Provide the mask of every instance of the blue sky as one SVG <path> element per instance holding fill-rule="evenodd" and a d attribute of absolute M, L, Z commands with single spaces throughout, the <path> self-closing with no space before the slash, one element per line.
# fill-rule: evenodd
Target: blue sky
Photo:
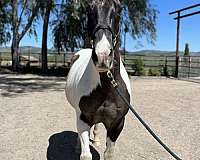
<path fill-rule="evenodd" d="M 173 51 L 175 50 L 176 38 L 176 21 L 172 19 L 176 16 L 174 15 L 169 15 L 168 13 L 173 11 L 179 9 L 192 5 L 199 3 L 200 3 L 200 0 L 150 0 L 151 4 L 157 8 L 160 12 L 158 16 L 156 29 L 157 27 L 157 38 L 156 42 L 154 46 L 150 44 L 147 42 L 145 37 L 141 39 L 137 40 L 133 40 L 129 34 L 127 37 L 127 43 L 126 47 L 128 51 L 144 50 L 148 49 L 152 50 L 162 50 Z M 190 49 L 192 51 L 200 51 L 200 13 L 199 15 L 195 15 L 192 17 L 185 18 L 181 20 L 180 43 L 180 50 L 184 50 L 185 43 L 189 43 Z M 25 46 L 36 46 L 40 47 L 41 43 L 42 28 L 42 24 L 38 26 L 38 38 L 37 42 L 36 42 L 34 37 L 25 36 L 22 40 L 20 44 L 20 45 Z M 48 48 L 51 48 L 53 46 L 52 43 L 51 30 L 49 33 L 48 44 Z M 193 11 L 200 10 L 200 6 L 196 9 L 192 9 L 188 11 L 182 14 L 186 14 Z M 138 45 L 141 43 L 143 45 Z M 140 43 L 137 42 L 139 41 Z"/>

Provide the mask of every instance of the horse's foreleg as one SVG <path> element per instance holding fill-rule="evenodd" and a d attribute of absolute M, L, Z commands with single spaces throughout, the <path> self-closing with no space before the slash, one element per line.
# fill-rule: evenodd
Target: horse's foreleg
<path fill-rule="evenodd" d="M 114 142 L 109 138 L 111 137 L 107 137 L 106 142 L 106 151 L 104 153 L 104 159 L 107 160 L 114 160 L 113 155 L 114 157 L 114 152 L 115 142 Z"/>
<path fill-rule="evenodd" d="M 80 119 L 80 114 L 77 114 L 77 129 L 78 131 L 81 144 L 81 151 L 80 160 L 92 160 L 92 155 L 90 151 L 89 142 L 89 136 L 90 130 L 90 126 L 84 122 Z"/>
<path fill-rule="evenodd" d="M 99 132 L 100 123 L 99 125 L 99 123 L 94 125 L 94 130 L 93 131 L 94 137 L 93 144 L 96 146 L 100 146 Z"/>
<path fill-rule="evenodd" d="M 122 120 L 111 128 L 107 130 L 106 148 L 106 151 L 104 153 L 104 159 L 107 160 L 114 160 L 114 153 L 115 143 L 123 128 L 124 124 L 124 120 L 125 118 L 122 119 Z"/>

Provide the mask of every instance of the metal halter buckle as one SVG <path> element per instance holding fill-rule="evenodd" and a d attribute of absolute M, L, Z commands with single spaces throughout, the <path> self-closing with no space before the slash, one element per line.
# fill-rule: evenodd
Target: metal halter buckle
<path fill-rule="evenodd" d="M 108 70 L 107 73 L 107 75 L 113 87 L 116 88 L 118 85 L 113 76 L 110 70 Z"/>

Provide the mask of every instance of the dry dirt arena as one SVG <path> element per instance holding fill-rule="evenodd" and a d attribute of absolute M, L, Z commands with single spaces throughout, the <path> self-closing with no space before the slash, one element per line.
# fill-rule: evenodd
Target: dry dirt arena
<path fill-rule="evenodd" d="M 26 75 L 0 74 L 0 160 L 78 160 L 80 150 L 75 149 L 77 134 L 75 126 L 75 116 L 74 111 L 70 106 L 66 100 L 64 91 L 65 81 L 65 77 L 50 77 L 31 75 Z M 164 78 L 131 78 L 132 88 L 132 92 L 135 108 L 145 120 L 169 147 L 181 156 L 183 160 L 200 160 L 200 84 Z M 173 159 L 149 134 L 139 122 L 130 112 L 126 118 L 125 126 L 116 144 L 115 157 L 116 160 L 168 160 Z M 100 136 L 102 142 L 100 147 L 95 147 L 91 145 L 92 154 L 94 155 L 94 160 L 98 160 L 103 159 L 103 152 L 105 149 L 105 131 L 102 125 Z"/>

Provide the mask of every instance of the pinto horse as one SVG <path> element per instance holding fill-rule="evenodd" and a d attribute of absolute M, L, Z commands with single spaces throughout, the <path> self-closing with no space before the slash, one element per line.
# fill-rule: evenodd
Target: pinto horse
<path fill-rule="evenodd" d="M 89 136 L 91 127 L 96 124 L 103 123 L 107 131 L 106 146 L 106 150 L 104 153 L 104 159 L 109 160 L 113 159 L 113 155 L 115 143 L 123 128 L 126 115 L 128 111 L 128 107 L 115 91 L 107 76 L 107 71 L 110 70 L 118 84 L 118 87 L 125 97 L 130 103 L 131 91 L 129 78 L 121 59 L 119 49 L 119 27 L 121 4 L 119 0 L 94 0 L 88 6 L 88 32 L 93 40 L 93 49 L 82 49 L 74 55 L 73 63 L 67 77 L 66 88 L 66 96 L 69 102 L 74 108 L 76 112 L 77 122 L 77 131 L 78 131 L 81 144 L 81 151 L 80 160 L 92 160 L 92 155 L 89 146 Z M 94 143 L 98 140 L 96 131 L 97 127 L 95 126 L 94 129 Z"/>

